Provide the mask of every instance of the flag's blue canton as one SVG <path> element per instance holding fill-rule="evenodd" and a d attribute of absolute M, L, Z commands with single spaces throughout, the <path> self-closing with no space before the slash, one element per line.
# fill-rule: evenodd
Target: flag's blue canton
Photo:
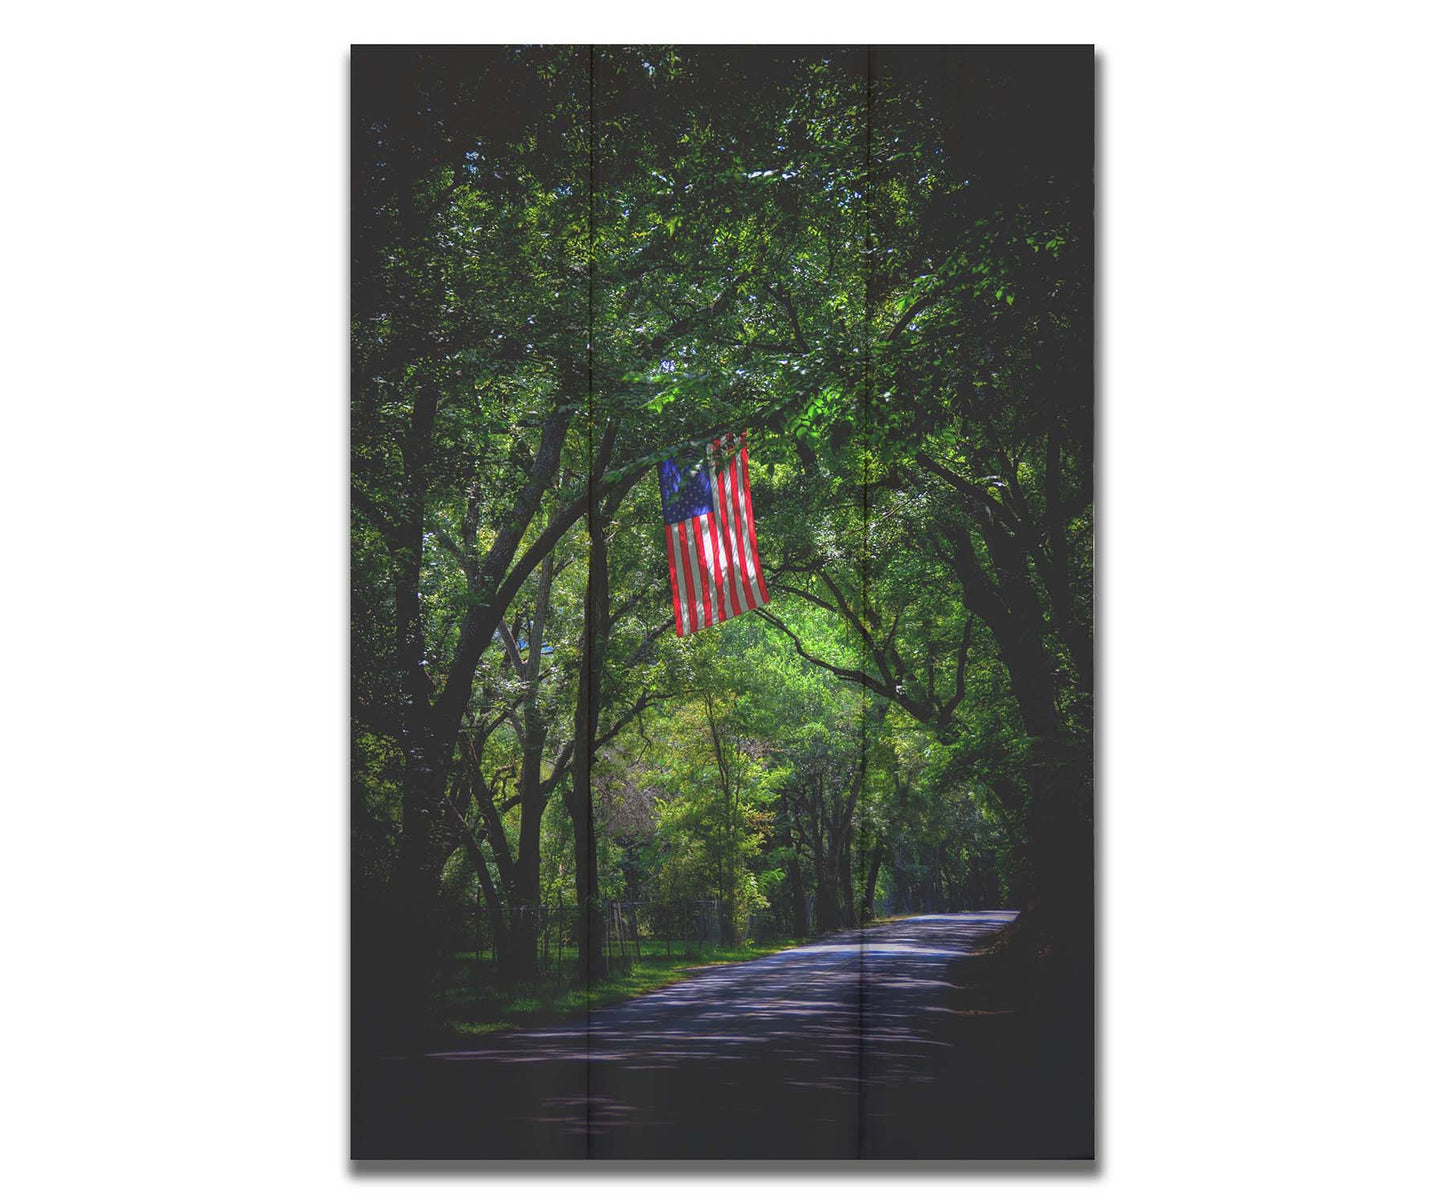
<path fill-rule="evenodd" d="M 709 514 L 712 509 L 711 487 L 701 462 L 684 472 L 670 458 L 659 465 L 659 474 L 664 522 L 669 524 L 683 521 L 692 517 Z"/>

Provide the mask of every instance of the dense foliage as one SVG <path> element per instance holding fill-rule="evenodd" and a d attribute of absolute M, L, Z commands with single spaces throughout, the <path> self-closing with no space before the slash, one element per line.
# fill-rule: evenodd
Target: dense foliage
<path fill-rule="evenodd" d="M 596 972 L 599 899 L 717 899 L 730 937 L 826 930 L 892 911 L 1032 904 L 1059 934 L 1088 909 L 1092 708 L 1092 116 L 1087 52 L 826 51 L 535 48 L 461 51 L 357 51 L 353 92 L 353 831 L 358 995 L 379 1000 L 376 1023 L 412 1024 L 456 901 L 479 893 L 511 974 L 535 972 L 535 908 L 566 896 L 580 909 L 584 971 Z M 748 430 L 758 537 L 772 605 L 682 640 L 674 634 L 654 465 L 679 447 L 740 428 Z"/>

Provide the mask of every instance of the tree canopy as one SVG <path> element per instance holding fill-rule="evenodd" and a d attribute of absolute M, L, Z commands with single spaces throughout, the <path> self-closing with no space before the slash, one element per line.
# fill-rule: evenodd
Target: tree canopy
<path fill-rule="evenodd" d="M 778 931 L 828 930 L 893 910 L 1037 904 L 1057 918 L 1087 906 L 1093 685 L 1092 112 L 1088 51 L 573 48 L 358 50 L 353 61 L 353 822 L 357 920 L 377 981 L 421 981 L 445 936 L 446 899 L 478 891 L 518 975 L 536 958 L 529 909 L 565 894 L 585 921 L 606 898 L 715 898 L 736 941 L 763 917 Z M 655 467 L 664 458 L 728 431 L 748 431 L 759 552 L 773 595 L 770 606 L 681 639 L 674 634 Z"/>

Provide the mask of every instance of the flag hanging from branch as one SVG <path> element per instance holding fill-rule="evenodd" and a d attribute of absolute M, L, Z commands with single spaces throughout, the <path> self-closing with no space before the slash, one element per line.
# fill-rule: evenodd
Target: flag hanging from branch
<path fill-rule="evenodd" d="M 693 464 L 682 467 L 669 458 L 659 466 L 662 507 L 677 634 L 683 636 L 768 603 L 769 595 L 759 566 L 744 433 L 714 440 Z"/>

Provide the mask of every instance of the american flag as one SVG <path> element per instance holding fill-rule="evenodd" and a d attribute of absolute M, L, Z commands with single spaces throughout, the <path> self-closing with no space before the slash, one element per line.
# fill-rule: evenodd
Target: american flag
<path fill-rule="evenodd" d="M 746 435 L 728 435 L 711 443 L 696 463 L 683 468 L 669 458 L 658 467 L 677 635 L 684 636 L 767 603 L 770 599 L 758 562 L 757 545 L 749 482 Z"/>

